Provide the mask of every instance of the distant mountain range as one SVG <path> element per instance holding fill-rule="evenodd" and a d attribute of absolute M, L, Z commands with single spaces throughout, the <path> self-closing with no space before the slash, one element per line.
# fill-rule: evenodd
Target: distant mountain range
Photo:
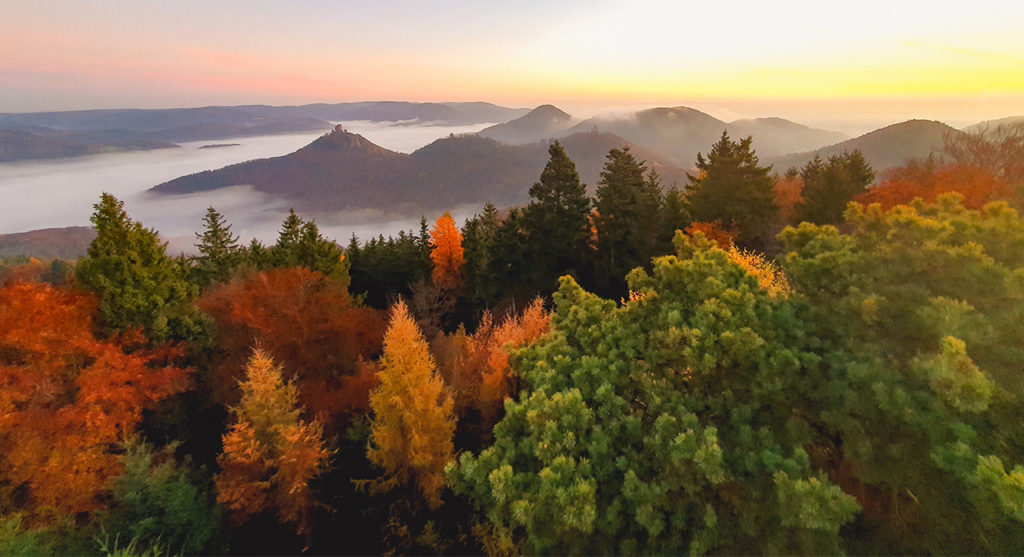
<path fill-rule="evenodd" d="M 964 128 L 963 131 L 968 132 L 975 132 L 987 129 L 993 129 L 1001 126 L 1016 125 L 1024 125 L 1024 115 L 1016 116 L 984 121 Z"/>
<path fill-rule="evenodd" d="M 359 135 L 346 132 L 340 127 L 289 155 L 243 163 L 182 177 L 154 187 L 152 191 L 162 194 L 182 194 L 240 185 L 252 185 L 258 190 L 287 200 L 298 209 L 323 211 L 355 208 L 422 209 L 434 208 L 441 209 L 463 204 L 491 201 L 501 206 L 527 202 L 529 188 L 538 178 L 548 158 L 546 145 L 538 143 L 527 145 L 507 145 L 492 139 L 474 135 L 454 136 L 438 140 L 410 154 L 397 153 L 378 146 Z M 593 190 L 609 150 L 613 148 L 630 147 L 638 158 L 648 161 L 650 167 L 661 174 L 665 183 L 685 183 L 685 173 L 651 152 L 610 133 L 577 133 L 561 139 L 566 151 L 576 163 L 581 177 Z"/>
<path fill-rule="evenodd" d="M 141 109 L 117 109 L 16 114 L 0 114 L 0 161 L 57 158 L 114 151 L 174 147 L 177 142 L 214 140 L 238 137 L 292 133 L 331 129 L 331 122 L 360 120 L 403 123 L 436 123 L 440 125 L 457 125 L 506 121 L 527 114 L 528 109 L 509 108 L 481 102 L 451 103 L 422 103 L 376 101 L 279 107 L 262 105 L 149 110 Z"/>
<path fill-rule="evenodd" d="M 860 150 L 866 159 L 876 171 L 903 164 L 910 158 L 923 158 L 941 152 L 946 136 L 964 133 L 938 121 L 920 120 L 910 120 L 873 131 L 859 137 L 815 150 L 789 154 L 783 156 L 762 158 L 763 162 L 772 163 L 779 172 L 793 166 L 800 167 L 817 155 L 824 158 L 847 151 Z"/>
<path fill-rule="evenodd" d="M 698 152 L 706 152 L 725 130 L 734 138 L 753 136 L 755 148 L 762 157 L 812 149 L 846 140 L 847 136 L 838 132 L 816 129 L 780 118 L 765 118 L 742 120 L 727 123 L 700 111 L 686 107 L 668 107 L 654 108 L 624 115 L 595 117 L 580 121 L 551 105 L 544 105 L 517 119 L 482 130 L 479 134 L 512 144 L 523 144 L 594 130 L 607 131 L 648 149 L 676 165 L 688 168 L 693 166 Z"/>
<path fill-rule="evenodd" d="M 91 227 L 76 226 L 72 227 L 43 229 L 20 233 L 0 234 L 0 257 L 23 256 L 29 256 L 41 259 L 51 259 L 56 258 L 73 260 L 85 254 L 89 245 L 96 235 L 95 230 Z"/>

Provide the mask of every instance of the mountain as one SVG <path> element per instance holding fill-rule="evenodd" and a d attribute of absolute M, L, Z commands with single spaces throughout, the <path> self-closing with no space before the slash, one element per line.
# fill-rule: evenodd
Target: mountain
<path fill-rule="evenodd" d="M 817 155 L 824 158 L 847 151 L 860 150 L 870 165 L 877 171 L 904 164 L 908 159 L 927 157 L 941 152 L 946 134 L 959 134 L 963 133 L 941 122 L 925 120 L 911 120 L 879 129 L 858 137 L 816 150 L 766 158 L 763 162 L 771 163 L 781 172 L 792 166 L 800 167 Z"/>
<path fill-rule="evenodd" d="M 7 162 L 25 160 L 51 159 L 132 150 L 145 150 L 178 147 L 175 144 L 157 140 L 125 139 L 113 141 L 87 141 L 68 139 L 52 133 L 32 133 L 15 130 L 0 130 L 0 162 Z"/>
<path fill-rule="evenodd" d="M 95 238 L 96 232 L 92 227 L 75 227 L 43 229 L 20 233 L 0 234 L 0 257 L 21 256 L 49 259 L 56 258 L 73 260 L 85 254 L 90 243 Z"/>
<path fill-rule="evenodd" d="M 729 123 L 728 131 L 733 138 L 752 136 L 754 147 L 761 158 L 815 149 L 820 147 L 837 143 L 850 138 L 844 134 L 839 132 L 813 128 L 777 117 L 736 120 Z"/>
<path fill-rule="evenodd" d="M 575 124 L 572 116 L 552 105 L 548 104 L 539 106 L 522 116 L 513 120 L 486 128 L 477 134 L 509 144 L 520 144 L 531 143 L 563 135 L 562 132 Z"/>
<path fill-rule="evenodd" d="M 728 127 L 726 123 L 700 111 L 688 107 L 654 108 L 623 116 L 609 117 L 600 116 L 587 119 L 565 131 L 565 135 L 594 130 L 606 131 L 619 136 L 634 144 L 645 147 L 679 166 L 692 167 L 699 151 L 706 152 Z"/>
<path fill-rule="evenodd" d="M 539 177 L 548 157 L 546 144 L 512 145 L 475 135 L 453 136 L 438 140 L 410 154 L 393 153 L 339 127 L 290 155 L 247 162 L 178 178 L 151 188 L 156 194 L 183 194 L 238 185 L 250 185 L 260 191 L 289 201 L 298 209 L 318 211 L 370 208 L 401 210 L 445 209 L 469 203 L 493 202 L 499 205 L 520 204 L 528 200 L 528 189 Z M 594 188 L 606 155 L 611 148 L 629 146 L 627 141 L 608 133 L 570 135 L 562 140 L 567 152 L 577 163 L 581 178 Z M 684 172 L 645 150 L 634 146 L 636 155 L 647 160 L 661 174 L 666 185 L 684 180 Z"/>
<path fill-rule="evenodd" d="M 1024 115 L 991 120 L 983 121 L 973 125 L 963 128 L 962 131 L 970 133 L 981 131 L 986 129 L 995 128 L 1001 126 L 1015 125 L 1024 123 Z"/>
<path fill-rule="evenodd" d="M 488 103 L 473 102 L 463 103 L 422 103 L 379 101 L 331 104 L 315 104 L 296 106 L 251 105 L 227 107 L 218 106 L 194 108 L 162 109 L 114 109 L 8 114 L 0 114 L 0 129 L 83 131 L 118 130 L 143 131 L 159 131 L 198 125 L 223 125 L 244 128 L 272 124 L 279 125 L 286 123 L 293 125 L 305 120 L 307 125 L 322 125 L 326 122 L 359 120 L 396 122 L 412 120 L 436 122 L 449 125 L 501 122 L 524 115 L 529 110 L 502 107 Z"/>

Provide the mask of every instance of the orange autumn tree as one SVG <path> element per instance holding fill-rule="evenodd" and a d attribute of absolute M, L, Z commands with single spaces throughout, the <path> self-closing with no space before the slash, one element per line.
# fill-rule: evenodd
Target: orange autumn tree
<path fill-rule="evenodd" d="M 541 337 L 550 329 L 551 314 L 544 310 L 543 301 L 537 297 L 520 316 L 511 315 L 499 324 L 495 324 L 492 315 L 486 311 L 474 335 L 467 335 L 463 329 L 435 339 L 433 348 L 438 357 L 441 372 L 453 395 L 456 412 L 464 424 L 483 432 L 488 432 L 497 419 L 505 399 L 518 393 L 518 378 L 512 369 L 510 355 L 511 351 L 527 346 Z"/>
<path fill-rule="evenodd" d="M 432 280 L 433 284 L 442 290 L 456 290 L 462 283 L 462 270 L 464 262 L 464 250 L 462 244 L 462 236 L 450 214 L 446 211 L 436 222 L 435 226 L 430 231 L 430 244 L 432 248 L 430 256 L 433 263 Z"/>
<path fill-rule="evenodd" d="M 716 220 L 711 222 L 694 222 L 686 228 L 685 233 L 690 236 L 694 235 L 698 232 L 702 233 L 707 239 L 713 241 L 722 249 L 727 249 L 732 246 L 738 235 L 738 231 L 733 228 L 726 228 L 722 226 L 721 221 Z"/>
<path fill-rule="evenodd" d="M 113 449 L 135 432 L 145 409 L 187 387 L 188 370 L 167 364 L 177 353 L 174 349 L 140 350 L 145 341 L 138 332 L 107 340 L 95 337 L 98 302 L 95 297 L 66 288 L 18 281 L 0 287 L 0 486 L 0 493 L 7 489 L 23 491 L 24 495 L 13 499 L 10 492 L 2 494 L 32 517 L 55 512 L 71 515 L 100 508 L 111 478 L 121 472 L 120 458 Z"/>
<path fill-rule="evenodd" d="M 265 351 L 254 349 L 246 367 L 246 379 L 240 383 L 242 394 L 240 403 L 231 409 L 234 419 L 229 431 L 223 435 L 223 452 L 218 459 L 221 471 L 216 478 L 217 500 L 229 513 L 234 521 L 240 523 L 268 509 L 273 509 L 282 522 L 294 525 L 298 533 L 309 533 L 311 512 L 315 501 L 308 483 L 326 469 L 329 453 L 323 439 L 323 426 L 319 422 L 302 420 L 296 383 L 283 380 L 282 370 Z"/>
<path fill-rule="evenodd" d="M 879 203 L 883 210 L 888 210 L 897 205 L 905 205 L 918 198 L 927 203 L 934 203 L 942 193 L 957 192 L 964 196 L 963 205 L 969 209 L 977 209 L 992 201 L 1016 201 L 1016 197 L 1007 182 L 985 169 L 979 167 L 952 163 L 943 163 L 934 159 L 913 160 L 902 166 L 887 171 L 879 185 L 855 199 L 862 204 Z"/>
<path fill-rule="evenodd" d="M 798 174 L 794 175 L 787 175 L 776 178 L 773 190 L 773 196 L 774 202 L 779 211 L 778 215 L 781 221 L 785 223 L 790 223 L 795 221 L 796 215 L 796 207 L 803 202 L 802 194 L 804 186 L 804 179 Z"/>
<path fill-rule="evenodd" d="M 379 353 L 384 329 L 383 312 L 356 304 L 342 283 L 305 268 L 288 268 L 264 271 L 236 278 L 203 294 L 197 303 L 216 323 L 216 350 L 208 379 L 214 400 L 223 404 L 233 404 L 239 399 L 238 382 L 244 374 L 244 364 L 255 342 L 273 355 L 284 367 L 297 375 L 297 386 L 302 404 L 324 421 L 329 431 L 338 431 L 347 424 L 349 416 L 366 409 L 369 390 L 373 386 L 374 372 L 360 362 Z"/>
<path fill-rule="evenodd" d="M 427 344 L 402 300 L 393 306 L 390 324 L 384 339 L 384 352 L 379 367 L 379 386 L 370 394 L 371 433 L 367 456 L 370 462 L 384 471 L 382 477 L 368 483 L 373 492 L 383 492 L 398 487 L 413 488 L 432 510 L 441 505 L 441 493 L 445 485 L 443 469 L 453 458 L 453 440 L 454 431 L 453 404 L 442 379 L 435 370 L 435 365 Z"/>

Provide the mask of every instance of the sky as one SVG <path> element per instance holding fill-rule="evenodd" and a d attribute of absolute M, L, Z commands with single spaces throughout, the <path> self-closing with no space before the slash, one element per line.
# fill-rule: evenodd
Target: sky
<path fill-rule="evenodd" d="M 898 0 L 845 2 L 797 1 L 513 1 L 237 1 L 197 2 L 0 0 L 0 113 L 118 107 L 157 108 L 257 103 L 294 104 L 363 100 L 486 101 L 523 108 L 551 102 L 576 115 L 659 106 L 689 105 L 724 119 L 776 115 L 838 128 L 919 117 L 940 119 L 955 125 L 1024 113 L 1024 1 L 919 2 Z"/>

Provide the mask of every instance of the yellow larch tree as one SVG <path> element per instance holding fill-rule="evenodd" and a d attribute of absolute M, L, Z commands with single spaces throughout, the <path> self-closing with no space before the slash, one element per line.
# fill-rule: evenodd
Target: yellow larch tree
<path fill-rule="evenodd" d="M 299 533 L 309 533 L 310 517 L 314 499 L 308 483 L 326 468 L 330 452 L 324 445 L 322 423 L 302 420 L 298 398 L 298 389 L 294 382 L 284 380 L 282 370 L 265 351 L 254 349 L 247 365 L 245 378 L 240 384 L 242 395 L 239 405 L 231 409 L 236 421 L 223 437 L 224 450 L 218 460 L 222 470 L 216 479 L 219 503 L 227 509 L 236 522 L 241 522 L 272 507 L 282 522 L 294 525 Z"/>
<path fill-rule="evenodd" d="M 432 250 L 430 256 L 433 263 L 432 280 L 434 285 L 442 289 L 453 290 L 459 287 L 462 281 L 462 269 L 464 261 L 464 250 L 462 244 L 462 236 L 450 214 L 446 211 L 436 222 L 434 227 L 430 231 Z"/>
<path fill-rule="evenodd" d="M 441 377 L 437 373 L 428 345 L 411 316 L 405 303 L 401 300 L 395 304 L 384 340 L 384 350 L 378 375 L 380 385 L 370 394 L 370 407 L 372 412 L 371 435 L 367 456 L 371 463 L 383 470 L 383 476 L 369 484 L 372 491 L 381 492 L 401 486 L 413 487 L 431 509 L 439 508 L 444 484 L 444 466 L 453 460 L 453 438 L 455 426 L 452 400 Z"/>

